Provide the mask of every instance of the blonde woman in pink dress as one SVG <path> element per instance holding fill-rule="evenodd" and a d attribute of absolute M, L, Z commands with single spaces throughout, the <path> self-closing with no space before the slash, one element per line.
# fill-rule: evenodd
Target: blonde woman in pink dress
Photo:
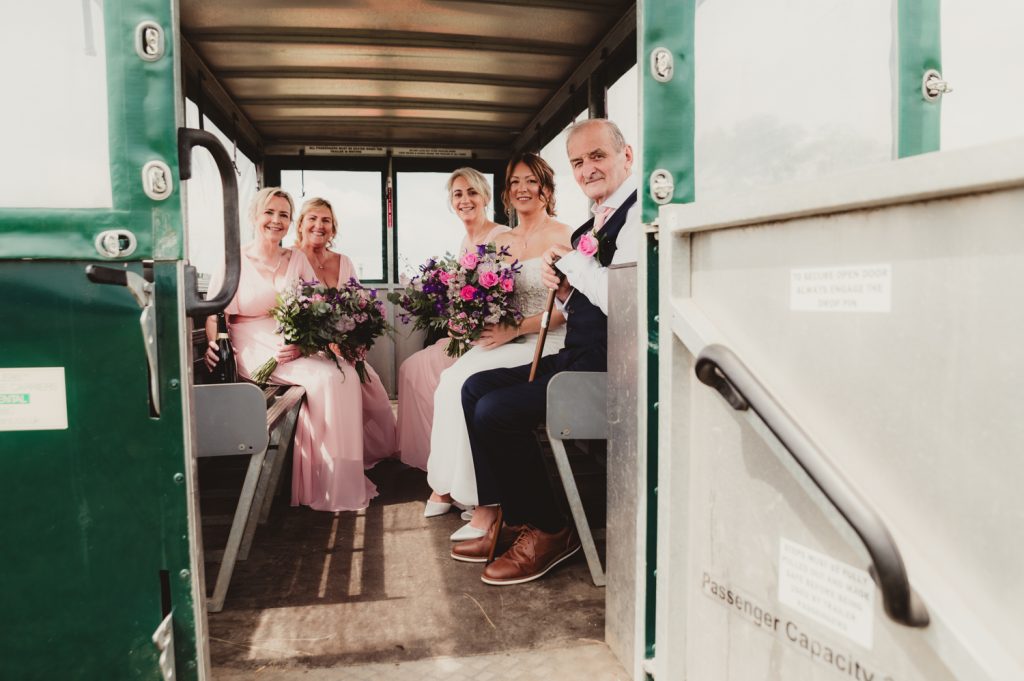
<path fill-rule="evenodd" d="M 225 310 L 228 317 L 230 338 L 235 350 L 239 374 L 246 379 L 270 357 L 277 357 L 278 365 L 270 379 L 275 383 L 304 386 L 307 396 L 299 413 L 294 440 L 292 505 L 307 505 L 316 510 L 343 511 L 364 509 L 377 493 L 376 486 L 364 476 L 362 389 L 354 368 L 347 365 L 343 376 L 331 360 L 321 356 L 301 357 L 298 347 L 285 344 L 277 331 L 277 322 L 267 313 L 275 305 L 277 293 L 294 285 L 300 277 L 306 281 L 315 277 L 314 269 L 302 252 L 281 247 L 280 242 L 288 232 L 293 211 L 291 196 L 279 188 L 271 187 L 259 191 L 253 201 L 251 214 L 255 231 L 255 240 L 243 248 L 239 286 L 235 297 Z M 218 291 L 223 280 L 223 272 L 216 272 L 209 290 Z M 205 357 L 208 368 L 217 362 L 212 342 Z M 207 319 L 207 338 L 215 338 L 215 320 Z"/>
<path fill-rule="evenodd" d="M 347 255 L 329 250 L 337 233 L 337 220 L 331 204 L 323 198 L 311 198 L 304 202 L 296 222 L 297 232 L 295 248 L 301 251 L 313 267 L 317 279 L 329 286 L 335 287 L 357 278 L 354 265 Z M 361 384 L 363 425 L 363 453 L 364 463 L 369 467 L 383 459 L 395 456 L 398 450 L 395 416 L 391 408 L 390 400 L 379 377 L 370 365 L 365 363 L 369 381 Z"/>
<path fill-rule="evenodd" d="M 444 350 L 449 339 L 443 338 L 432 345 L 415 353 L 403 362 L 399 369 L 398 406 L 398 436 L 402 462 L 425 471 L 430 448 L 431 429 L 434 410 L 434 394 L 442 372 L 455 363 L 456 359 L 447 355 Z M 447 188 L 451 208 L 463 223 L 466 233 L 456 254 L 460 255 L 473 246 L 491 242 L 500 234 L 510 231 L 509 227 L 495 223 L 487 217 L 486 209 L 491 203 L 491 190 L 485 177 L 473 168 L 458 168 L 448 177 Z M 426 505 L 424 516 L 429 517 L 446 514 L 451 508 L 451 498 L 446 495 L 432 495 Z"/>

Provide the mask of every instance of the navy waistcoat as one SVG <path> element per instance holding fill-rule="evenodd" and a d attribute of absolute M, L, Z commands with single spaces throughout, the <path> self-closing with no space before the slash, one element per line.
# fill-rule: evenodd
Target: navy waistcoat
<path fill-rule="evenodd" d="M 567 322 L 565 344 L 565 348 L 582 348 L 588 346 L 599 346 L 607 349 L 607 317 L 598 306 L 594 304 L 579 290 L 574 290 L 566 302 Z M 617 238 L 626 221 L 628 211 L 638 198 L 635 190 L 613 214 L 609 216 L 599 233 L 599 249 L 596 256 L 603 267 L 610 265 L 617 249 Z M 575 249 L 583 234 L 590 231 L 594 221 L 593 217 L 572 234 L 572 244 Z"/>

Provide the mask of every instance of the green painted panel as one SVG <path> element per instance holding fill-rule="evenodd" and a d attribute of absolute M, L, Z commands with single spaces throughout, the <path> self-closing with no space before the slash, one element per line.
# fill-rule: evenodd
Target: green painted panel
<path fill-rule="evenodd" d="M 173 473 L 183 471 L 180 392 L 169 387 L 179 374 L 175 278 L 158 271 L 157 285 L 162 322 L 160 345 L 164 408 L 161 418 L 150 418 L 147 368 L 139 322 L 140 309 L 124 287 L 88 283 L 84 274 L 85 262 L 0 262 L 0 286 L 7 294 L 0 303 L 0 345 L 4 350 L 0 367 L 64 367 L 67 399 L 67 430 L 0 432 L 0 497 L 3 501 L 3 532 L 6 556 L 0 568 L 5 617 L 0 620 L 0 679 L 158 679 L 157 652 L 150 638 L 162 618 L 160 571 L 170 572 L 175 616 L 180 678 L 190 679 L 186 661 L 195 659 L 191 594 L 174 583 L 181 570 L 190 570 L 184 485 L 175 481 Z"/>
<path fill-rule="evenodd" d="M 641 89 L 643 108 L 643 219 L 645 223 L 652 223 L 657 217 L 658 205 L 650 196 L 647 180 L 655 169 L 667 169 L 673 176 L 674 192 L 670 203 L 685 203 L 693 200 L 694 72 L 694 30 L 695 0 L 655 0 L 643 3 L 642 20 L 642 43 L 638 54 L 643 74 Z M 651 73 L 651 55 L 658 47 L 667 49 L 673 56 L 673 76 L 668 82 L 657 82 Z"/>
<path fill-rule="evenodd" d="M 179 266 L 183 248 L 181 206 L 177 177 L 177 101 L 173 56 L 172 2 L 165 0 L 108 0 L 102 4 L 106 45 L 112 210 L 0 209 L 0 316 L 0 368 L 63 367 L 65 376 L 67 429 L 5 431 L 0 420 L 0 531 L 6 551 L 0 566 L 5 616 L 0 624 L 0 679 L 162 679 L 152 638 L 167 609 L 173 613 L 177 679 L 198 680 L 195 608 L 190 547 L 182 391 L 188 387 L 188 368 L 180 366 L 179 340 L 185 319 L 179 305 Z M 102 260 L 92 244 L 97 233 L 113 226 L 133 231 L 139 247 L 122 266 L 141 274 L 142 260 L 152 258 L 161 410 L 159 417 L 150 416 L 148 365 L 139 320 L 141 309 L 125 287 L 89 283 L 84 267 Z M 145 20 L 163 26 L 167 51 L 161 60 L 145 63 L 135 52 L 136 27 Z M 152 200 L 143 193 L 141 168 L 152 159 L 168 164 L 175 191 L 164 201 Z M 25 134 L 46 135 L 42 128 Z"/>
<path fill-rule="evenodd" d="M 113 209 L 22 209 L 0 208 L 0 258 L 24 257 L 102 260 L 93 244 L 96 234 L 109 228 L 125 228 L 135 233 L 139 246 L 130 259 L 181 259 L 184 245 L 180 233 L 180 193 L 177 178 L 174 69 L 174 53 L 171 6 L 167 0 L 115 0 L 102 3 L 106 40 L 110 167 L 113 202 Z M 134 49 L 135 28 L 143 21 L 152 21 L 164 28 L 167 54 L 157 62 L 146 62 L 139 58 Z M 142 167 L 151 160 L 161 160 L 171 168 L 174 190 L 168 199 L 158 201 L 148 198 L 142 188 Z M 25 131 L 45 139 L 46 131 Z M 26 26 L 22 30 L 39 31 L 38 27 Z"/>
<path fill-rule="evenodd" d="M 650 224 L 657 216 L 659 206 L 650 195 L 648 179 L 656 169 L 666 170 L 672 175 L 674 188 L 671 203 L 692 202 L 694 195 L 694 44 L 695 0 L 654 0 L 642 3 L 639 58 L 643 75 L 641 86 L 643 110 L 643 221 Z M 658 403 L 659 385 L 659 288 L 658 243 L 656 234 L 648 234 L 646 261 L 647 292 L 646 301 L 648 334 L 647 357 L 647 499 L 646 607 L 644 631 L 645 657 L 652 658 L 655 653 L 655 623 L 657 588 L 656 566 L 657 562 Z M 673 56 L 672 79 L 661 83 L 652 76 L 652 53 L 659 48 L 666 48 Z"/>
<path fill-rule="evenodd" d="M 941 98 L 929 103 L 922 94 L 922 82 L 925 72 L 932 68 L 941 73 L 941 51 L 940 6 L 939 0 L 898 0 L 898 90 L 897 94 L 898 126 L 898 138 L 897 151 L 899 158 L 938 150 L 940 145 L 940 128 Z"/>

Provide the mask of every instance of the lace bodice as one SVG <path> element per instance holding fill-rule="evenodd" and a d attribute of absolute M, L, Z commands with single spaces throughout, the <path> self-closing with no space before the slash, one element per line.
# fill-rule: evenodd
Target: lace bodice
<path fill-rule="evenodd" d="M 522 268 L 517 277 L 516 286 L 520 309 L 525 317 L 543 313 L 547 302 L 548 290 L 544 285 L 541 276 L 541 258 L 537 257 L 521 262 Z M 562 326 L 549 329 L 549 335 L 556 334 L 564 334 L 566 327 Z"/>

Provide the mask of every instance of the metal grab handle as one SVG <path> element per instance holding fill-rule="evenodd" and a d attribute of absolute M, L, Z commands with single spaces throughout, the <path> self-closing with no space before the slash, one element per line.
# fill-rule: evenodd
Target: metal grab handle
<path fill-rule="evenodd" d="M 184 293 L 186 314 L 192 317 L 204 317 L 222 311 L 232 300 L 238 287 L 241 263 L 237 181 L 231 159 L 226 150 L 215 136 L 208 132 L 196 129 L 180 128 L 178 132 L 178 148 L 180 176 L 184 182 L 192 178 L 192 149 L 197 146 L 205 148 L 211 153 L 217 166 L 222 186 L 224 235 L 225 275 L 222 287 L 214 298 L 204 300 L 199 297 L 197 271 L 191 264 L 185 267 Z"/>
<path fill-rule="evenodd" d="M 704 348 L 697 357 L 695 372 L 699 380 L 720 392 L 735 410 L 750 408 L 759 416 L 860 538 L 872 560 L 871 572 L 881 591 L 884 610 L 893 621 L 910 627 L 923 628 L 929 624 L 929 615 L 924 605 L 913 591 L 899 549 L 881 518 L 850 486 L 821 451 L 732 351 L 723 346 L 713 344 Z"/>

